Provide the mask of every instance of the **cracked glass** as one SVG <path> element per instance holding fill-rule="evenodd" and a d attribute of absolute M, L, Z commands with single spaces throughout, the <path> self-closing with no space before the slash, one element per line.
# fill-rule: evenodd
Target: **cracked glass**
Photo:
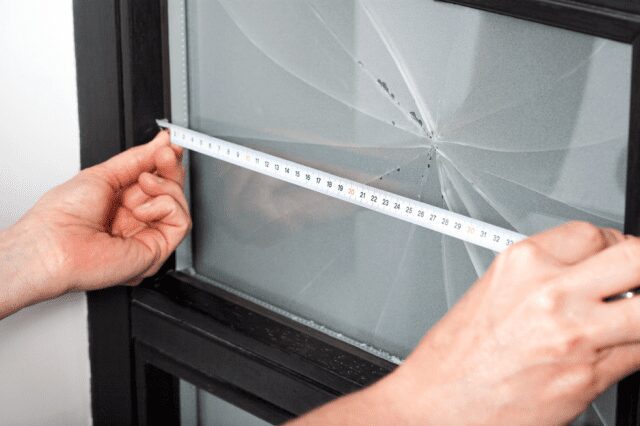
<path fill-rule="evenodd" d="M 629 45 L 454 5 L 422 0 L 384 1 L 293 0 L 285 1 L 187 0 L 174 15 L 181 22 L 171 36 L 173 122 L 238 143 L 529 235 L 572 219 L 623 229 L 630 90 L 631 49 Z M 495 256 L 494 252 L 193 153 L 190 162 L 193 223 L 191 260 L 194 273 L 303 322 L 398 363 L 486 269 Z M 579 424 L 611 424 L 615 416 L 615 392 L 613 388 L 582 416 Z"/>

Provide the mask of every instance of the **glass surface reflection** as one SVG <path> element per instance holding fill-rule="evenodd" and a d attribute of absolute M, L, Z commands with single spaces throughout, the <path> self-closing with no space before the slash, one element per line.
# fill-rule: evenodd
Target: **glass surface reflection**
<path fill-rule="evenodd" d="M 187 96 L 191 128 L 423 201 L 529 235 L 575 218 L 622 229 L 629 112 L 631 49 L 628 45 L 466 8 L 428 1 L 218 1 L 186 1 L 186 50 L 188 82 L 172 91 L 172 96 Z M 424 334 L 486 269 L 494 256 L 492 252 L 194 154 L 191 158 L 191 188 L 194 220 L 193 259 L 196 272 L 255 298 L 326 331 L 394 360 L 406 356 Z M 615 392 L 611 391 L 585 415 L 607 425 L 615 417 Z"/>

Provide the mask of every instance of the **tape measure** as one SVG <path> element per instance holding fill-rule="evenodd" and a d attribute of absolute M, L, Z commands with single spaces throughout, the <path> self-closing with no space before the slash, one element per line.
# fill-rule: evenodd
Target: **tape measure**
<path fill-rule="evenodd" d="M 165 120 L 157 120 L 158 125 L 169 130 L 172 143 L 216 159 L 286 182 L 407 222 L 498 252 L 502 251 L 516 242 L 526 238 L 524 235 L 444 209 L 405 197 L 278 157 L 172 124 Z"/>

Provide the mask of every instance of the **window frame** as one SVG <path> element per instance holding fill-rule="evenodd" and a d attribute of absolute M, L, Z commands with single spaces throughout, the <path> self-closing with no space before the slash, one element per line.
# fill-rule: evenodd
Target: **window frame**
<path fill-rule="evenodd" d="M 640 235 L 640 4 L 622 0 L 584 0 L 580 1 L 548 0 L 437 0 L 485 10 L 513 17 L 550 25 L 618 41 L 632 45 L 632 56 L 630 112 L 624 230 L 626 234 Z M 616 419 L 616 425 L 640 425 L 640 372 L 636 372 L 621 380 L 618 384 Z"/>
<path fill-rule="evenodd" d="M 361 388 L 377 380 L 394 369 L 394 364 L 191 276 L 174 271 L 175 259 L 171 258 L 159 273 L 137 288 L 119 287 L 88 293 L 93 424 L 180 424 L 179 377 L 268 421 L 280 422 L 301 414 L 314 406 Z M 82 168 L 91 166 L 129 147 L 146 142 L 158 131 L 154 119 L 170 116 L 167 13 L 167 0 L 73 0 Z M 628 43 L 633 45 L 631 97 L 625 218 L 625 232 L 640 236 L 640 7 L 624 0 L 441 0 Z M 617 406 L 617 425 L 640 425 L 640 374 L 634 374 L 620 382 Z"/>

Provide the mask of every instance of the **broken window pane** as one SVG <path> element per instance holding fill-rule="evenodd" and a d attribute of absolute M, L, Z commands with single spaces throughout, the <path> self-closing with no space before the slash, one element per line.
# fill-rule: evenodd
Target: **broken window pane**
<path fill-rule="evenodd" d="M 185 63 L 184 84 L 172 84 L 172 98 L 184 100 L 184 114 L 191 128 L 530 235 L 575 218 L 622 229 L 629 113 L 631 49 L 628 45 L 454 5 L 422 0 L 385 1 L 295 0 L 283 1 L 186 1 L 186 34 L 172 33 L 172 63 Z M 388 358 L 402 358 L 487 267 L 494 257 L 492 252 L 205 157 L 191 155 L 191 200 L 193 207 L 193 265 L 196 272 L 318 328 Z M 612 391 L 584 416 L 583 423 L 613 423 L 616 394 Z"/>

